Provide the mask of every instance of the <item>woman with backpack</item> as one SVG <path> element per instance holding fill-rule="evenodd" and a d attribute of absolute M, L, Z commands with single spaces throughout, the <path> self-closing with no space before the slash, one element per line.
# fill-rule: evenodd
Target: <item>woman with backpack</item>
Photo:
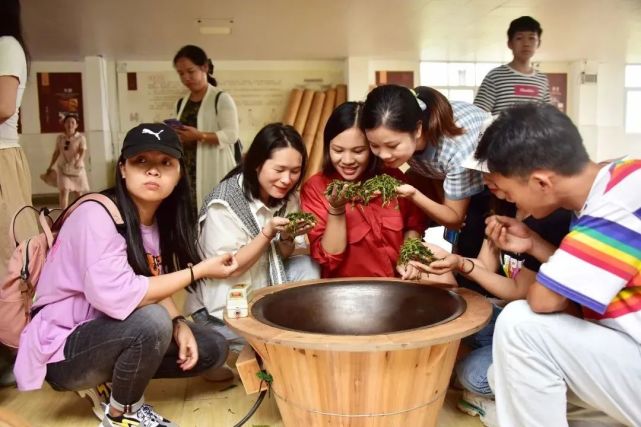
<path fill-rule="evenodd" d="M 190 92 L 177 103 L 177 118 L 179 122 L 167 121 L 175 130 L 184 146 L 186 166 L 190 177 L 196 208 L 200 208 L 204 198 L 237 163 L 234 154 L 235 145 L 239 139 L 239 126 L 236 106 L 231 96 L 217 87 L 217 80 L 213 77 L 214 65 L 203 49 L 193 45 L 185 45 L 174 56 L 173 63 L 182 83 Z"/>
<path fill-rule="evenodd" d="M 39 280 L 32 312 L 33 318 L 22 333 L 15 368 L 16 379 L 21 390 L 39 389 L 45 380 L 56 390 L 82 390 L 110 381 L 112 393 L 101 425 L 105 427 L 135 425 L 143 427 L 175 426 L 144 403 L 143 393 L 151 379 L 191 376 L 224 363 L 228 349 L 224 338 L 211 328 L 185 321 L 171 299 L 172 294 L 205 278 L 225 278 L 236 270 L 237 264 L 233 255 L 225 254 L 202 260 L 197 247 L 188 178 L 184 166 L 182 143 L 170 127 L 160 124 L 142 124 L 127 132 L 116 169 L 116 186 L 105 192 L 116 204 L 124 221 L 124 227 L 116 227 L 113 217 L 101 203 L 87 201 L 76 207 L 65 220 L 47 257 Z"/>
<path fill-rule="evenodd" d="M 253 290 L 290 281 L 296 281 L 319 278 L 319 267 L 306 255 L 293 256 L 295 247 L 305 247 L 304 235 L 311 230 L 314 224 L 301 222 L 291 227 L 286 215 L 299 210 L 299 204 L 297 190 L 305 173 L 307 161 L 307 152 L 301 137 L 293 127 L 279 123 L 273 123 L 265 126 L 259 131 L 240 165 L 228 174 L 207 198 L 199 216 L 201 246 L 206 256 L 214 256 L 233 251 L 238 261 L 238 268 L 231 279 L 212 279 L 201 281 L 197 284 L 196 291 L 187 295 L 185 312 L 192 313 L 193 321 L 211 324 L 225 336 L 232 346 L 232 350 L 239 350 L 243 341 L 224 324 L 223 315 L 229 291 L 234 285 L 242 283 L 251 286 Z"/>

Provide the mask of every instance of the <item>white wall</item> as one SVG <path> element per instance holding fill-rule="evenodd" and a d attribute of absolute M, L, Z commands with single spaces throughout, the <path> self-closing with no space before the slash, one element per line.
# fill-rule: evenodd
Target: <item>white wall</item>
<path fill-rule="evenodd" d="M 624 87 L 625 63 L 621 62 L 599 63 L 581 60 L 570 63 L 569 84 L 572 88 L 574 93 L 570 103 L 573 107 L 574 115 L 571 115 L 578 127 L 590 156 L 596 161 L 600 161 L 627 155 L 634 157 L 641 157 L 641 134 L 625 134 L 625 91 Z M 583 70 L 597 74 L 597 84 L 581 84 L 580 79 Z"/>
<path fill-rule="evenodd" d="M 173 107 L 177 98 L 184 92 L 170 61 L 135 61 L 119 62 L 98 57 L 87 57 L 84 61 L 72 62 L 32 62 L 29 82 L 23 98 L 22 109 L 23 133 L 20 138 L 30 164 L 33 194 L 56 194 L 57 190 L 44 184 L 39 178 L 49 164 L 55 145 L 56 134 L 40 134 L 39 112 L 36 79 L 37 72 L 81 72 L 83 85 L 83 113 L 89 150 L 86 162 L 91 190 L 101 190 L 112 184 L 114 163 L 124 135 L 129 128 L 141 121 L 157 121 L 174 115 Z M 339 60 L 329 61 L 217 61 L 216 66 L 216 76 L 221 87 L 232 93 L 238 105 L 241 122 L 241 137 L 246 148 L 265 120 L 272 121 L 281 120 L 289 91 L 295 87 L 304 87 L 316 90 L 345 82 L 345 61 Z M 167 89 L 171 98 L 166 111 L 149 111 L 149 102 L 128 95 L 125 72 L 156 73 L 172 85 Z M 264 104 L 260 99 L 260 93 L 265 93 Z"/>
<path fill-rule="evenodd" d="M 90 149 L 87 164 L 91 189 L 98 190 L 110 185 L 114 159 L 129 122 L 121 120 L 124 113 L 122 95 L 125 71 L 152 72 L 173 72 L 170 62 L 127 61 L 125 66 L 115 61 L 106 61 L 101 58 L 91 57 L 79 62 L 35 62 L 31 64 L 30 79 L 23 98 L 21 143 L 29 159 L 34 194 L 56 193 L 56 189 L 45 185 L 38 179 L 49 163 L 55 144 L 55 134 L 41 134 L 40 129 L 36 77 L 37 72 L 81 72 L 83 80 L 83 99 L 86 133 Z M 626 155 L 641 157 L 641 134 L 626 135 L 624 129 L 625 103 L 624 79 L 625 63 L 598 63 L 581 61 L 541 63 L 539 69 L 544 72 L 566 72 L 568 76 L 568 114 L 578 126 L 590 155 L 595 161 Z M 261 71 L 289 73 L 293 70 L 298 70 L 301 77 L 311 70 L 326 72 L 334 79 L 345 81 L 348 85 L 348 100 L 363 100 L 369 89 L 375 82 L 375 72 L 380 70 L 415 71 L 415 85 L 419 80 L 419 61 L 403 61 L 356 57 L 352 57 L 342 61 L 221 61 L 215 65 L 222 75 L 235 70 L 253 71 L 260 75 Z M 580 84 L 580 75 L 587 67 L 589 72 L 597 72 L 598 84 Z"/>

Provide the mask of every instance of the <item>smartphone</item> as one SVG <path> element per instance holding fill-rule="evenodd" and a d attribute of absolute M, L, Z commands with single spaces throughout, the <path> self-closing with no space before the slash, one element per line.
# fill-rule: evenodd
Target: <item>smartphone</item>
<path fill-rule="evenodd" d="M 446 228 L 444 230 L 443 236 L 444 240 L 445 240 L 455 246 L 457 243 L 460 232 L 457 230 Z"/>
<path fill-rule="evenodd" d="M 173 127 L 171 128 L 181 127 L 182 125 L 182 124 L 179 120 L 174 118 L 170 118 L 162 121 L 168 126 Z"/>

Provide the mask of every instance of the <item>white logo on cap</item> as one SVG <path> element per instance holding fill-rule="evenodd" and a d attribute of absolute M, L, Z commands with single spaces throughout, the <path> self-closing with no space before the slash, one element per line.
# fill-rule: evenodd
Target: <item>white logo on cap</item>
<path fill-rule="evenodd" d="M 145 128 L 142 130 L 142 134 L 150 134 L 154 135 L 160 142 L 161 139 L 159 135 L 165 130 L 163 129 L 158 132 L 157 133 L 150 130 L 150 129 Z"/>

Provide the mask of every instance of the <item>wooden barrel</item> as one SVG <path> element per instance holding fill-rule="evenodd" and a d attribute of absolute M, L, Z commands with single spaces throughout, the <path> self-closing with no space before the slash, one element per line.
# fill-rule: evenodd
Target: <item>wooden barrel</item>
<path fill-rule="evenodd" d="M 490 318 L 491 307 L 484 297 L 466 289 L 451 291 L 394 279 L 366 278 L 352 278 L 303 282 L 261 289 L 254 293 L 250 306 L 250 317 L 226 320 L 230 327 L 245 338 L 264 361 L 265 368 L 273 377 L 272 389 L 285 426 L 331 426 L 354 427 L 434 426 L 443 403 L 461 338 L 480 330 Z M 353 283 L 373 285 L 363 291 L 363 302 L 345 301 L 335 287 Z M 439 307 L 423 303 L 417 289 L 408 287 L 430 288 L 430 292 L 438 297 Z M 409 289 L 409 293 L 383 298 L 376 294 L 376 286 L 391 285 L 401 293 Z M 332 323 L 327 327 L 325 307 L 346 313 L 346 320 Z M 285 303 L 269 309 L 261 300 L 283 292 Z M 443 304 L 452 305 L 454 300 L 458 301 L 458 312 L 451 315 L 437 313 Z M 386 332 L 378 334 L 363 334 L 359 332 L 382 327 Z M 435 324 L 416 327 L 421 318 L 436 320 Z M 385 322 L 393 324 L 391 329 L 404 324 L 409 330 L 389 331 Z M 305 304 L 303 287 L 310 287 L 309 301 Z M 328 294 L 328 305 L 319 294 L 325 290 Z M 358 324 L 357 331 L 350 335 L 350 324 Z M 370 296 L 375 305 L 378 301 L 380 310 L 372 309 Z M 299 323 L 313 332 L 298 330 Z M 342 330 L 344 325 L 348 334 L 334 332 Z M 329 317 L 337 317 L 335 311 Z"/>

